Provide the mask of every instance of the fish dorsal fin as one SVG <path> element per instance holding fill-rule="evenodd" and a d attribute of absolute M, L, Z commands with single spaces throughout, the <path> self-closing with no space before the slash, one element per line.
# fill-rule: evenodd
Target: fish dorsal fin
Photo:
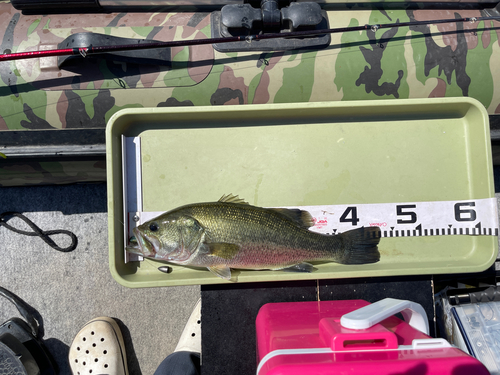
<path fill-rule="evenodd" d="M 311 215 L 308 211 L 297 209 L 275 208 L 270 208 L 270 210 L 277 212 L 288 218 L 301 227 L 308 228 L 314 226 L 314 221 Z"/>
<path fill-rule="evenodd" d="M 231 272 L 230 268 L 224 265 L 219 265 L 215 266 L 207 267 L 211 272 L 220 277 L 224 279 L 229 280 L 231 279 Z"/>
<path fill-rule="evenodd" d="M 237 196 L 237 195 L 235 196 L 231 194 L 226 194 L 228 195 L 223 195 L 219 200 L 218 202 L 231 203 L 248 204 L 246 205 L 250 204 Z"/>
<path fill-rule="evenodd" d="M 207 243 L 209 250 L 209 256 L 216 256 L 228 260 L 233 259 L 240 250 L 240 246 L 236 244 L 228 243 Z"/>

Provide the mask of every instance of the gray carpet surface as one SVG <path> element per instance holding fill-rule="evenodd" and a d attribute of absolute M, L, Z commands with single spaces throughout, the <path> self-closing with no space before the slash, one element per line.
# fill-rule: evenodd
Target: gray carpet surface
<path fill-rule="evenodd" d="M 43 230 L 65 229 L 73 232 L 78 238 L 78 246 L 74 251 L 67 253 L 58 252 L 50 247 L 40 238 L 21 235 L 0 227 L 0 251 L 2 258 L 0 276 L 0 285 L 19 296 L 39 314 L 43 330 L 43 337 L 62 374 L 72 374 L 66 357 L 74 337 L 84 324 L 95 317 L 106 316 L 117 318 L 125 339 L 130 374 L 153 374 L 157 367 L 166 356 L 174 350 L 185 324 L 200 294 L 200 286 L 130 289 L 122 286 L 113 279 L 108 266 L 108 254 L 106 184 L 80 185 L 0 188 L 0 212 L 15 211 L 23 213 Z M 0 323 L 12 317 L 20 316 L 14 306 L 6 299 L 0 297 Z M 51 237 L 59 246 L 65 247 L 71 244 L 69 237 L 59 234 Z M 19 218 L 12 218 L 7 222 L 18 229 L 31 230 Z"/>

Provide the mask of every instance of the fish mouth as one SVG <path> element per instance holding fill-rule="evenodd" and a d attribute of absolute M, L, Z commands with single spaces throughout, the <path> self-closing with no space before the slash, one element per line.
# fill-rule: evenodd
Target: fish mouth
<path fill-rule="evenodd" d="M 135 241 L 131 240 L 129 244 L 126 246 L 126 250 L 129 252 L 140 255 L 146 257 L 154 257 L 156 253 L 159 248 L 159 240 L 155 238 L 149 238 L 139 232 L 137 228 L 133 228 L 133 232 L 135 236 Z"/>
<path fill-rule="evenodd" d="M 126 246 L 126 250 L 127 252 L 139 255 L 143 255 L 142 251 L 139 246 L 138 243 L 130 243 Z"/>

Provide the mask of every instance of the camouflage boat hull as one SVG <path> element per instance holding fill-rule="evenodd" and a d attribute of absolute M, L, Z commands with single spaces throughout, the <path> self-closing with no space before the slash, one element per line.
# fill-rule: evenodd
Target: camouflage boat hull
<path fill-rule="evenodd" d="M 231 105 L 271 103 L 378 99 L 392 99 L 469 96 L 477 99 L 485 106 L 494 123 L 500 110 L 500 21 L 482 21 L 473 23 L 452 23 L 349 32 L 332 34 L 330 46 L 320 49 L 261 52 L 219 52 L 210 45 L 171 48 L 171 60 L 162 65 L 143 64 L 141 58 L 132 63 L 111 59 L 77 57 L 66 61 L 60 68 L 56 57 L 0 62 L 0 132 L 25 131 L 42 138 L 42 132 L 90 129 L 103 131 L 109 118 L 120 109 L 129 108 L 173 106 Z M 175 40 L 209 38 L 211 34 L 210 12 L 25 15 L 14 9 L 9 2 L 0 3 L 0 21 L 4 27 L 0 53 L 35 51 L 55 48 L 74 33 L 89 32 L 127 38 L 160 40 Z M 49 152 L 32 159 L 13 158 L 12 147 L 0 143 L 0 150 L 7 158 L 0 158 L 0 186 L 97 181 L 105 181 L 103 166 L 104 155 L 93 154 L 94 159 L 82 162 L 80 171 L 69 164 L 75 160 L 57 161 L 57 154 Z M 490 11 L 477 9 L 409 9 L 379 10 L 355 6 L 349 10 L 327 10 L 330 27 L 341 27 L 398 22 L 488 16 Z M 59 172 L 69 178 L 55 178 Z M 60 145 L 64 150 L 75 145 Z M 44 158 L 50 158 L 52 164 L 46 163 Z"/>

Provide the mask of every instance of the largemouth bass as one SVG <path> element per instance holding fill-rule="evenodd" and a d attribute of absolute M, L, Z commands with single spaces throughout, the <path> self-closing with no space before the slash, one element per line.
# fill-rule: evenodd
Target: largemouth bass
<path fill-rule="evenodd" d="M 379 262 L 380 255 L 377 246 L 380 239 L 380 229 L 376 227 L 359 228 L 336 235 L 326 235 L 313 232 L 307 229 L 315 224 L 309 212 L 296 209 L 272 209 L 253 206 L 232 195 L 226 195 L 216 202 L 203 203 L 186 205 L 165 213 L 133 229 L 136 241 L 127 247 L 128 251 L 150 258 L 187 266 L 206 267 L 221 278 L 231 279 L 231 268 L 260 270 L 264 269 L 312 272 L 313 266 L 306 262 L 322 261 L 331 261 L 344 264 L 360 264 Z"/>

